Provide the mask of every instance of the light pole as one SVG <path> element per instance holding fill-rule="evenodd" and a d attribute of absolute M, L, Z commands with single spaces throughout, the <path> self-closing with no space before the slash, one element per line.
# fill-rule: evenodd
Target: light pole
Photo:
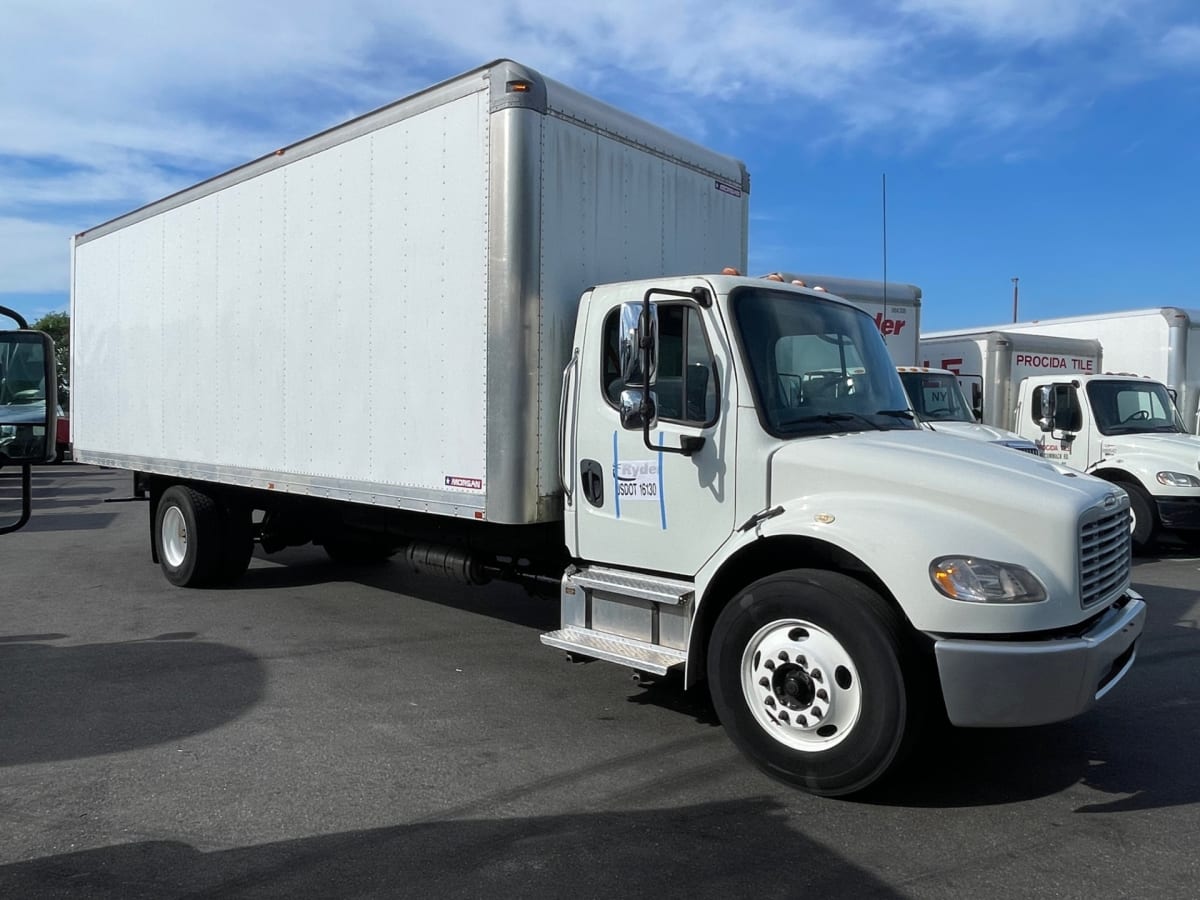
<path fill-rule="evenodd" d="M 1012 277 L 1011 279 L 1013 286 L 1013 321 L 1015 324 L 1018 320 L 1018 287 L 1019 277 Z"/>

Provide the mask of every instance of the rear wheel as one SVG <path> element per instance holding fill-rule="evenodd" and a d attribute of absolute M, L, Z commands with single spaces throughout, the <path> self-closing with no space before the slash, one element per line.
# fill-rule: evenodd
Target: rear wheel
<path fill-rule="evenodd" d="M 1118 486 L 1123 488 L 1129 496 L 1131 505 L 1131 534 L 1134 550 L 1140 553 L 1148 551 L 1156 541 L 1161 525 L 1153 499 L 1138 485 L 1130 483 L 1122 483 Z"/>
<path fill-rule="evenodd" d="M 217 502 L 205 493 L 183 485 L 175 485 L 163 492 L 158 504 L 155 517 L 154 537 L 160 565 L 168 581 L 178 586 L 197 587 L 212 583 L 219 578 L 223 544 L 221 515 Z"/>
<path fill-rule="evenodd" d="M 918 660 L 911 648 L 907 627 L 899 614 L 871 589 L 844 574 L 815 570 L 793 570 L 760 580 L 739 594 L 721 613 L 713 630 L 708 655 L 708 675 L 715 709 L 735 744 L 767 774 L 816 794 L 841 795 L 860 791 L 882 777 L 914 742 L 926 703 L 918 688 Z"/>

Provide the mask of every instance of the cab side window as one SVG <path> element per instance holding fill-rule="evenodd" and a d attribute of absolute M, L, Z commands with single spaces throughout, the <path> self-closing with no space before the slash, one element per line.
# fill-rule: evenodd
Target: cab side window
<path fill-rule="evenodd" d="M 657 308 L 659 336 L 659 353 L 654 391 L 657 401 L 658 419 L 701 425 L 711 424 L 717 417 L 718 396 L 715 361 L 705 336 L 698 309 L 688 304 L 659 304 Z M 604 321 L 604 356 L 602 368 L 602 387 L 609 402 L 615 406 L 625 385 L 621 379 L 619 355 L 619 332 L 620 310 L 615 308 Z"/>

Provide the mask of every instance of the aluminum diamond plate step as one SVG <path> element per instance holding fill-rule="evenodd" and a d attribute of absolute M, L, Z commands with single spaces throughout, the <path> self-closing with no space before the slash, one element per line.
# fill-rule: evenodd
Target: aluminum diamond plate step
<path fill-rule="evenodd" d="M 668 605 L 680 605 L 694 596 L 694 585 L 689 582 L 598 567 L 590 567 L 578 571 L 568 576 L 571 582 L 589 591 L 604 591 L 623 596 L 637 598 Z"/>
<path fill-rule="evenodd" d="M 684 651 L 654 645 L 617 636 L 574 627 L 568 627 L 558 631 L 543 634 L 539 637 L 544 644 L 578 654 L 628 666 L 648 674 L 665 675 L 674 667 L 684 665 L 687 656 Z"/>

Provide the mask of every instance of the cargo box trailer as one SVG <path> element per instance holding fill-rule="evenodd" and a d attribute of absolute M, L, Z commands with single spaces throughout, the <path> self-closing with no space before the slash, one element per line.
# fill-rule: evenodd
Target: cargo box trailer
<path fill-rule="evenodd" d="M 653 677 L 679 671 L 685 685 L 706 681 L 730 738 L 764 771 L 814 793 L 858 791 L 891 770 L 936 712 L 961 725 L 1020 726 L 1066 719 L 1094 705 L 1132 666 L 1146 605 L 1130 588 L 1128 499 L 1108 484 L 980 443 L 954 453 L 913 422 L 893 363 L 871 316 L 827 293 L 714 272 L 745 266 L 748 179 L 743 164 L 685 141 L 506 60 L 477 70 L 81 234 L 75 239 L 73 283 L 74 450 L 80 461 L 130 469 L 149 497 L 151 549 L 169 580 L 184 587 L 229 582 L 245 574 L 252 553 L 313 541 L 341 560 L 381 558 L 401 548 L 406 566 L 475 583 L 501 577 L 555 590 L 562 626 L 541 640 L 576 657 L 604 659 Z M 1100 582 L 1080 576 L 1099 565 Z"/>

